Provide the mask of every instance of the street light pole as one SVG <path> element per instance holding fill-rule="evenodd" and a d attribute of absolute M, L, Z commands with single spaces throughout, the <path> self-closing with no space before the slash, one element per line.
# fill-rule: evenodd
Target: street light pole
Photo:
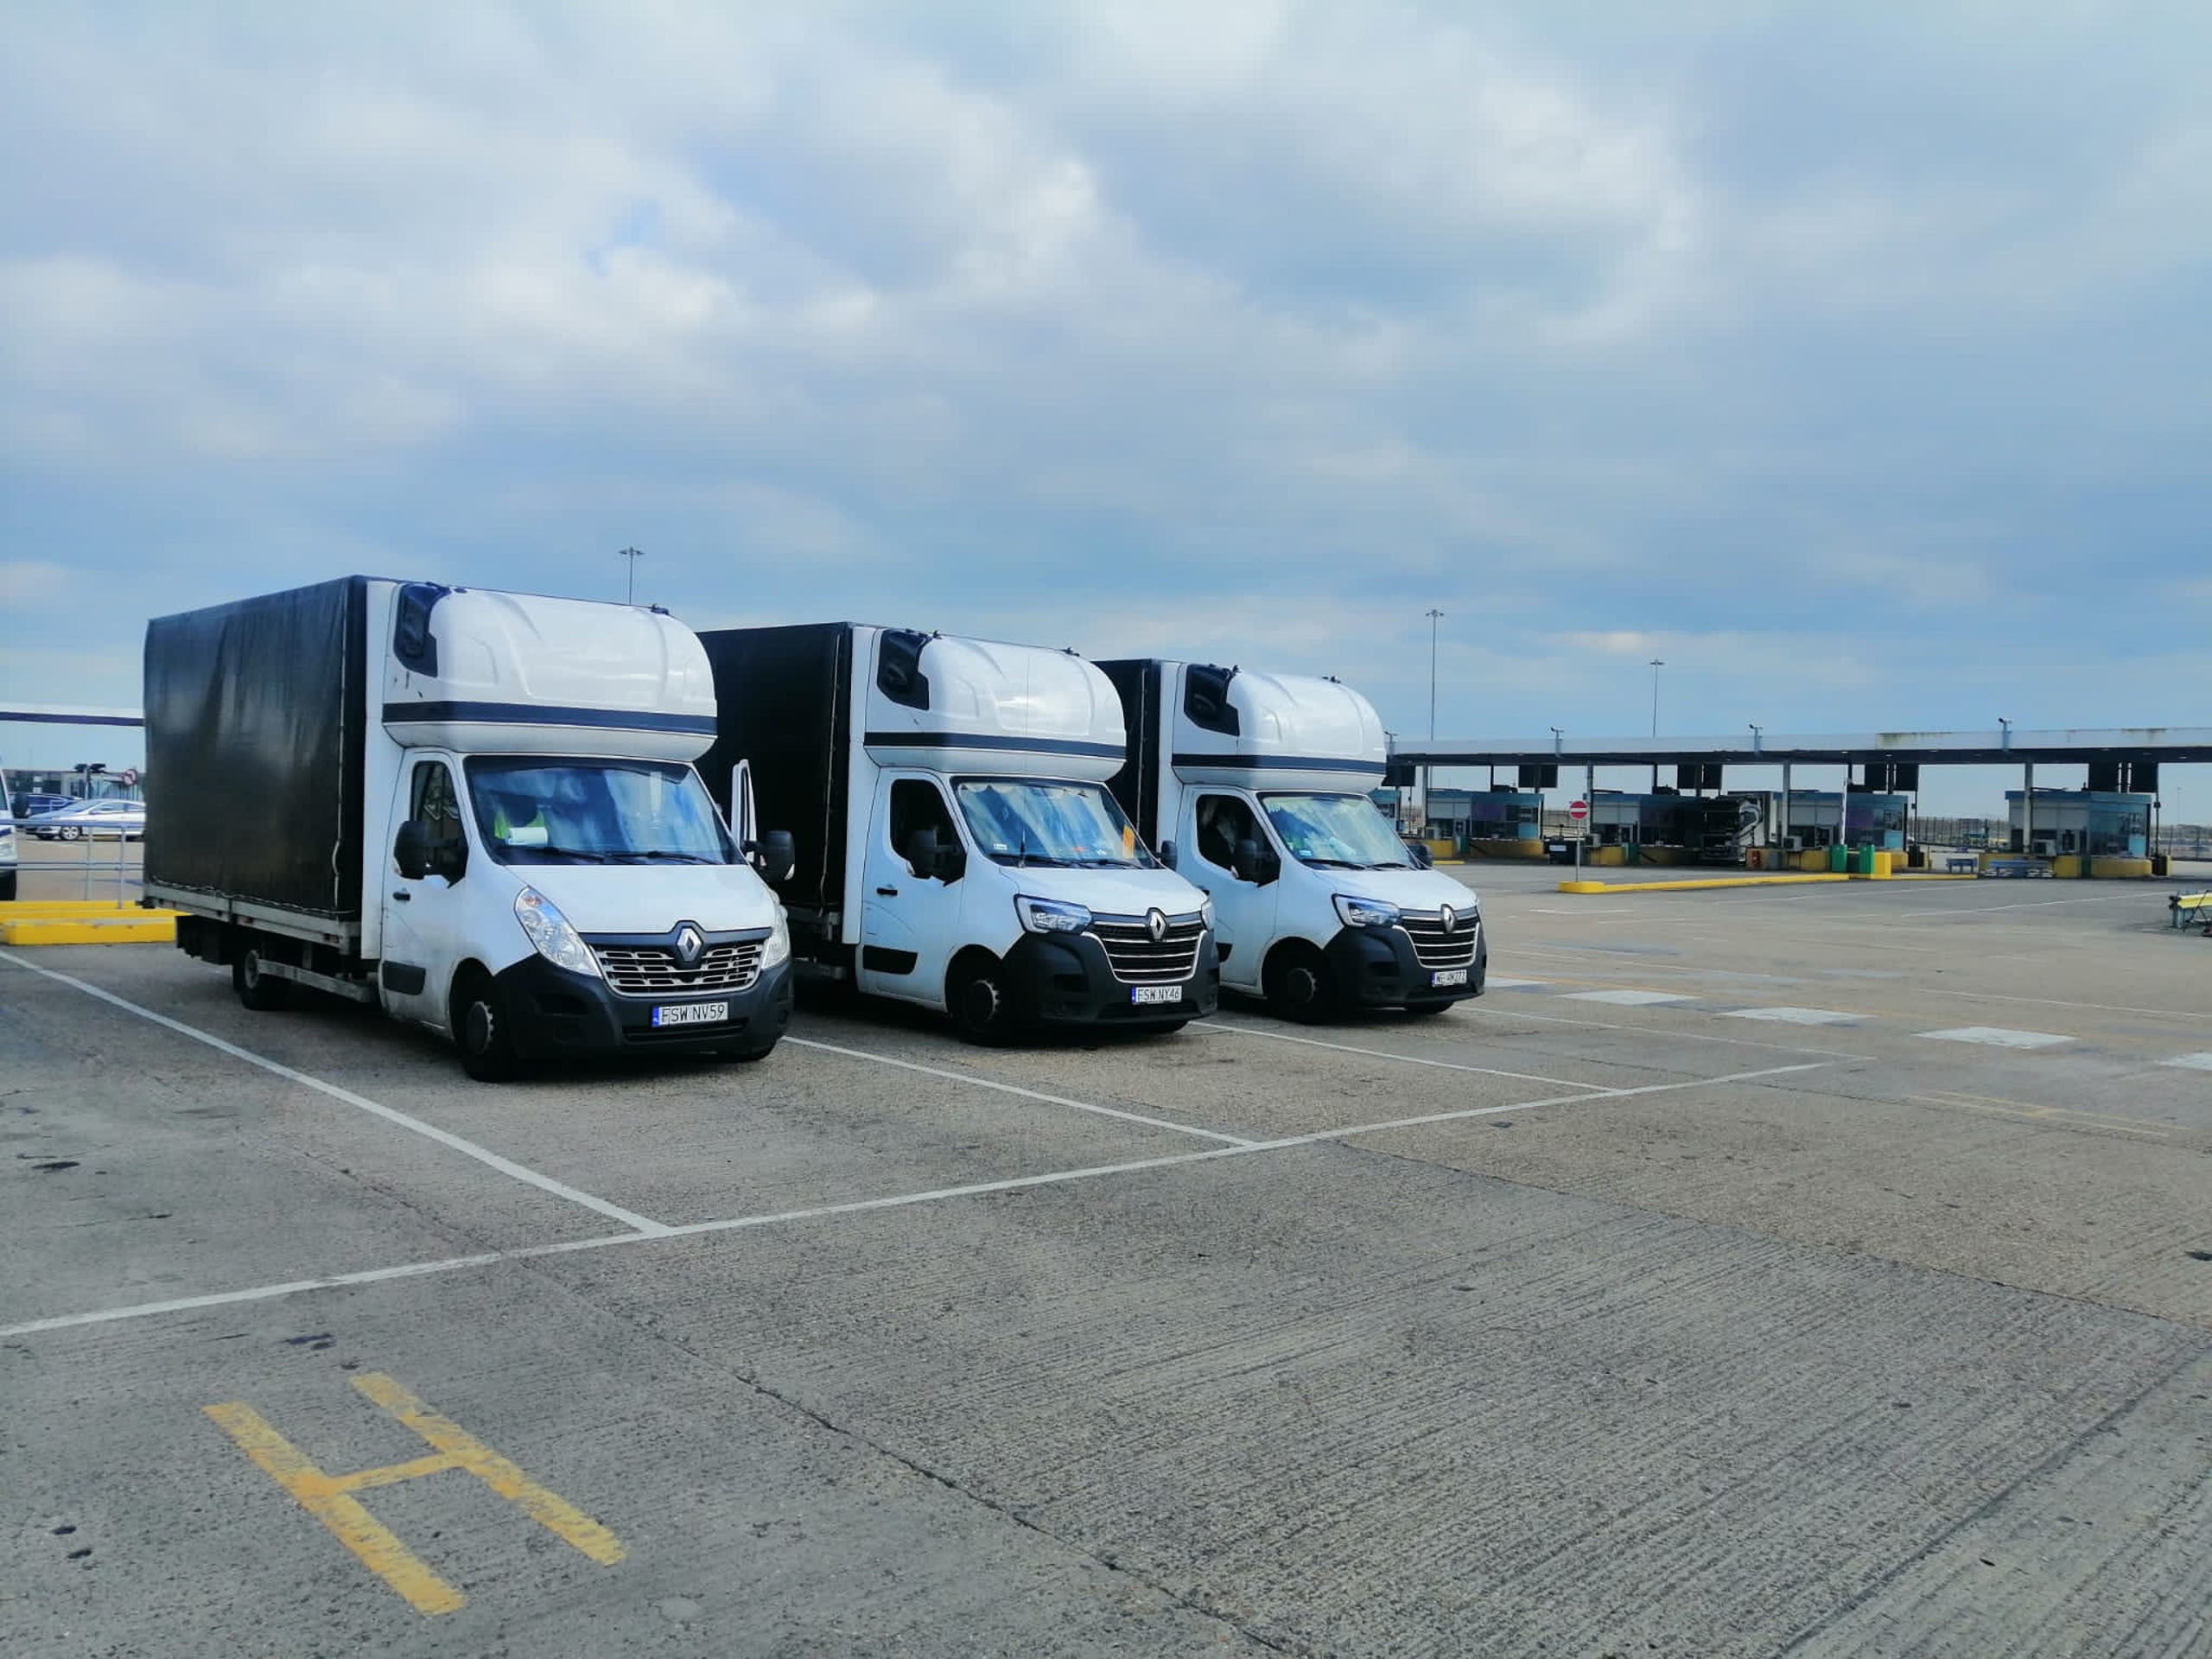
<path fill-rule="evenodd" d="M 1659 671 L 1665 664 L 1662 659 L 1651 659 L 1649 665 L 1653 671 L 1651 735 L 1656 740 L 1658 731 L 1659 690 Z M 1655 753 L 1652 763 L 1652 790 L 1655 795 L 1658 786 L 1659 764 Z"/>
<path fill-rule="evenodd" d="M 618 556 L 625 559 L 626 570 L 626 602 L 634 604 L 634 577 L 636 559 L 643 556 L 642 550 L 632 547 L 626 547 L 619 550 Z"/>
<path fill-rule="evenodd" d="M 1432 652 L 1428 729 L 1428 736 L 1433 753 L 1436 736 L 1436 716 L 1438 669 L 1438 624 L 1445 613 L 1438 608 L 1431 607 L 1425 613 L 1432 622 Z M 1423 768 L 1422 804 L 1425 830 L 1433 820 L 1431 804 L 1433 791 L 1433 765 L 1432 761 Z"/>

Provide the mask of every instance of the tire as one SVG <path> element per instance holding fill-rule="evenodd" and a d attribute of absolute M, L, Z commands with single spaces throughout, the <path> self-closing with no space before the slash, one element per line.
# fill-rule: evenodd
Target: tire
<path fill-rule="evenodd" d="M 60 828 L 58 832 L 60 838 L 67 842 L 74 842 L 83 837 L 83 830 L 78 825 L 66 825 Z"/>
<path fill-rule="evenodd" d="M 1281 1017 L 1300 1024 L 1319 1024 L 1334 1016 L 1338 1001 L 1329 964 L 1318 949 L 1300 942 L 1281 945 L 1268 960 L 1263 977 L 1268 1010 Z"/>
<path fill-rule="evenodd" d="M 490 976 L 479 970 L 464 976 L 456 986 L 452 1002 L 452 1033 L 463 1071 L 470 1078 L 481 1082 L 505 1082 L 519 1076 L 522 1067 L 504 999 Z"/>
<path fill-rule="evenodd" d="M 957 963 L 947 986 L 947 1006 L 961 1039 L 981 1046 L 1000 1046 L 1010 1042 L 1016 1036 L 1018 1023 L 1010 996 L 1002 963 L 980 953 Z"/>
<path fill-rule="evenodd" d="M 294 982 L 262 972 L 263 952 L 258 943 L 248 941 L 232 963 L 233 987 L 243 1006 L 256 1012 L 281 1012 L 291 1004 Z"/>

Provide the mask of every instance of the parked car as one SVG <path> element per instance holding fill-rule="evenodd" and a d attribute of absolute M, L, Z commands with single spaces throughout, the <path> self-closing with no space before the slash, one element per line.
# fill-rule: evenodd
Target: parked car
<path fill-rule="evenodd" d="M 126 840 L 143 838 L 146 826 L 145 807 L 142 802 L 116 799 L 79 802 L 64 810 L 45 813 L 27 821 L 22 827 L 41 840 L 74 841 L 91 836 L 113 836 Z"/>
<path fill-rule="evenodd" d="M 22 792 L 13 796 L 10 804 L 11 815 L 19 820 L 53 812 L 68 810 L 79 803 L 73 798 L 57 794 Z"/>

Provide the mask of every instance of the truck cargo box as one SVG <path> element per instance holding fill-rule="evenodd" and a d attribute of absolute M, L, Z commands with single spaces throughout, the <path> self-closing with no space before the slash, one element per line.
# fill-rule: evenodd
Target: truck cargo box
<path fill-rule="evenodd" d="M 364 734 L 368 715 L 364 671 L 367 579 L 357 576 L 152 620 L 147 631 L 143 670 L 149 793 L 144 878 L 149 885 L 202 893 L 349 925 L 359 919 Z"/>
<path fill-rule="evenodd" d="M 700 635 L 712 669 L 720 712 L 717 738 L 696 766 L 726 815 L 735 815 L 730 784 L 738 762 L 750 760 L 755 819 L 763 829 L 788 830 L 794 839 L 794 872 L 779 887 L 785 903 L 797 907 L 830 911 L 844 902 L 854 626 L 830 623 L 716 631 Z"/>

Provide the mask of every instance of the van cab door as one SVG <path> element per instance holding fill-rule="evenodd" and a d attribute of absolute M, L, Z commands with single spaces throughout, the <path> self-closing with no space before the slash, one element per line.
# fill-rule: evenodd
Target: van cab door
<path fill-rule="evenodd" d="M 1221 954 L 1224 982 L 1242 989 L 1260 989 L 1265 955 L 1275 935 L 1281 880 L 1263 882 L 1240 879 L 1232 868 L 1236 842 L 1251 839 L 1264 853 L 1275 850 L 1269 829 L 1248 798 L 1229 791 L 1195 789 L 1189 793 L 1179 843 L 1190 852 L 1179 861 L 1178 873 L 1206 893 L 1215 906 L 1217 945 Z"/>
<path fill-rule="evenodd" d="M 410 819 L 422 823 L 428 836 L 429 872 L 412 879 L 400 874 L 392 847 L 384 849 L 383 954 L 378 987 L 386 1012 L 446 1029 L 449 1024 L 448 998 L 454 971 L 467 952 L 465 898 L 459 887 L 467 879 L 472 858 L 459 778 L 450 757 L 413 757 L 400 776 L 391 824 Z"/>
<path fill-rule="evenodd" d="M 949 879 L 938 869 L 919 868 L 913 861 L 917 836 L 925 834 L 941 849 L 963 847 L 940 779 L 927 774 L 887 773 L 880 777 L 865 857 L 861 944 L 856 978 L 861 991 L 943 1007 L 945 976 L 951 956 L 963 942 L 960 934 L 964 875 Z"/>

